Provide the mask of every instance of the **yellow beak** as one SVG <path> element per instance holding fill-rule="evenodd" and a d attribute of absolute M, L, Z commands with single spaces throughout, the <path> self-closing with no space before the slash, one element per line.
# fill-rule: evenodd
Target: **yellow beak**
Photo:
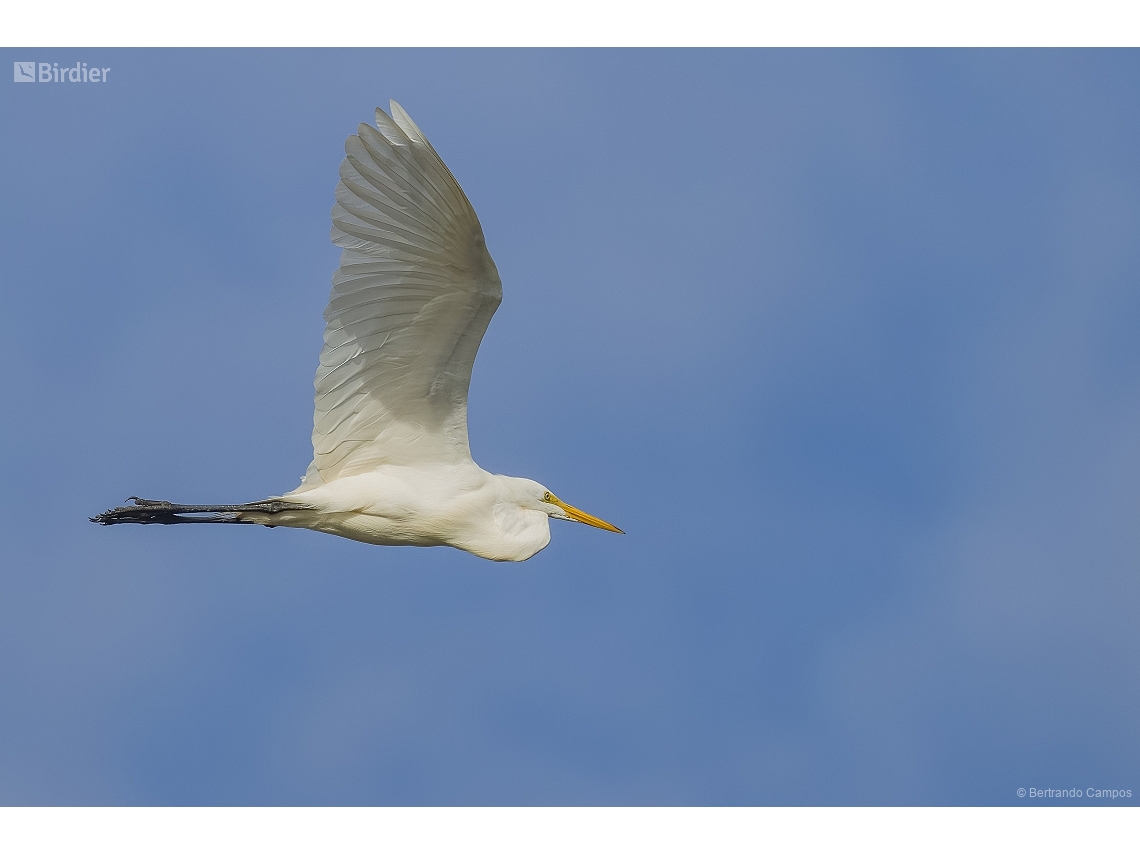
<path fill-rule="evenodd" d="M 613 532 L 624 534 L 622 530 L 604 521 L 551 496 L 551 501 L 565 511 L 568 517 L 572 520 Z"/>

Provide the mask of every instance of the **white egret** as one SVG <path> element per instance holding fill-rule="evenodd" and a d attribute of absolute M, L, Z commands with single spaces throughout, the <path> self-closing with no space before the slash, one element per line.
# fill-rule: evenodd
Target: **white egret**
<path fill-rule="evenodd" d="M 92 519 L 101 524 L 239 523 L 307 528 L 373 544 L 455 547 L 492 560 L 523 561 L 549 544 L 549 518 L 575 521 L 620 533 L 619 529 L 566 503 L 536 481 L 487 473 L 473 462 L 468 442 L 467 399 L 472 367 L 480 343 L 502 296 L 501 282 L 473 207 L 445 164 L 405 111 L 393 101 L 390 116 L 377 107 L 375 128 L 364 124 L 347 140 L 332 212 L 332 241 L 343 249 L 325 316 L 324 342 L 315 381 L 314 458 L 296 491 L 241 505 L 184 505 L 133 498 L 135 505 L 112 509 Z"/>

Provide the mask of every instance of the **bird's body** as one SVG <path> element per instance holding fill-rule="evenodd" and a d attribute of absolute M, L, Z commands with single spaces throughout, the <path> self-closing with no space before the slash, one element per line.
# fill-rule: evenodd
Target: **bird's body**
<path fill-rule="evenodd" d="M 492 560 L 524 561 L 548 545 L 550 517 L 578 521 L 613 531 L 618 529 L 559 500 L 538 482 L 487 473 L 472 461 L 468 442 L 467 397 L 473 363 L 482 337 L 503 296 L 501 283 L 473 208 L 438 154 L 403 110 L 392 101 L 392 117 L 377 108 L 375 129 L 364 124 L 348 139 L 332 214 L 332 240 L 343 249 L 326 313 L 326 331 L 315 383 L 314 459 L 296 491 L 243 505 L 192 506 L 142 500 L 93 518 L 102 524 L 223 522 L 306 528 L 379 545 L 452 546 Z"/>
<path fill-rule="evenodd" d="M 548 514 L 539 507 L 545 488 L 533 481 L 487 473 L 471 461 L 454 464 L 409 466 L 387 465 L 370 472 L 353 475 L 299 493 L 287 494 L 280 499 L 299 498 L 304 504 L 275 513 L 237 512 L 245 522 L 308 528 L 376 545 L 452 546 L 492 560 L 523 561 L 543 549 L 550 540 Z"/>

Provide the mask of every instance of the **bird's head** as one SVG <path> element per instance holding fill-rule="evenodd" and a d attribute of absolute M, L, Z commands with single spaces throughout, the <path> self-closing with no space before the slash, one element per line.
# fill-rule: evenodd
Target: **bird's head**
<path fill-rule="evenodd" d="M 579 522 L 613 532 L 625 534 L 622 530 L 561 500 L 543 485 L 532 481 L 525 481 L 525 498 L 520 504 L 530 510 L 541 510 L 551 518 Z"/>
<path fill-rule="evenodd" d="M 551 518 L 568 520 L 586 524 L 612 532 L 624 534 L 622 530 L 607 522 L 566 503 L 559 499 L 552 493 L 544 488 L 542 498 L 543 509 Z"/>

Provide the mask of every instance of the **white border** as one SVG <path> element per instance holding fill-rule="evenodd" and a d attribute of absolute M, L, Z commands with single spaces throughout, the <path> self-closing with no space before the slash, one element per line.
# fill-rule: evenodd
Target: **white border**
<path fill-rule="evenodd" d="M 1140 4 L 1118 0 L 759 0 L 566 0 L 562 4 L 516 0 L 342 0 L 328 4 L 257 0 L 197 0 L 192 3 L 156 4 L 151 0 L 33 0 L 6 3 L 0 15 L 0 40 L 8 47 L 264 46 L 365 47 L 408 46 L 552 46 L 1132 46 L 1140 44 Z"/>
<path fill-rule="evenodd" d="M 566 855 L 613 853 L 670 853 L 857 852 L 878 853 L 1079 852 L 1133 852 L 1140 827 L 1140 808 L 1014 808 L 296 808 L 0 808 L 0 825 L 5 852 L 28 853 L 113 851 L 117 853 L 275 853 L 472 853 Z"/>

